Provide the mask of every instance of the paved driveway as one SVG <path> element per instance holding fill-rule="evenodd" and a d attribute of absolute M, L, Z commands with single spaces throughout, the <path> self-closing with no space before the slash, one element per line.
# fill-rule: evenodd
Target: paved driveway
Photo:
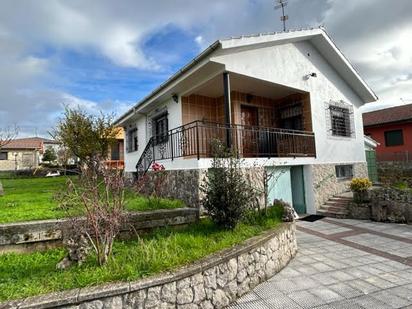
<path fill-rule="evenodd" d="M 298 244 L 299 252 L 287 267 L 268 281 L 255 288 L 253 292 L 245 295 L 229 308 L 387 308 L 412 308 L 412 226 L 370 222 L 366 221 L 334 219 L 325 218 L 314 222 L 298 222 Z"/>

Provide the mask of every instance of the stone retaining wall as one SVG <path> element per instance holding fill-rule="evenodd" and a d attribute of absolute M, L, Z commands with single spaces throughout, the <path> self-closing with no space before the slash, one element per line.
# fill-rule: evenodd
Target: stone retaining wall
<path fill-rule="evenodd" d="M 351 203 L 349 207 L 349 217 L 356 219 L 369 219 L 380 222 L 407 223 L 412 225 L 412 190 L 403 190 L 392 188 L 376 188 L 369 191 L 369 201 L 362 203 Z"/>
<path fill-rule="evenodd" d="M 381 162 L 377 162 L 377 166 L 378 172 L 379 182 L 385 185 L 393 185 L 400 182 L 404 182 L 408 184 L 408 185 L 412 187 L 412 162 L 400 162 L 385 161 Z"/>
<path fill-rule="evenodd" d="M 336 164 L 316 164 L 312 165 L 313 181 L 314 196 L 315 204 L 316 209 L 318 209 L 327 201 L 332 197 L 340 194 L 349 190 L 350 179 L 344 179 L 342 180 L 337 178 L 335 168 Z M 364 163 L 353 163 L 353 178 L 368 178 L 367 166 L 366 162 Z"/>
<path fill-rule="evenodd" d="M 220 252 L 210 256 L 170 274 L 163 274 L 135 282 L 119 283 L 55 293 L 19 301 L 13 301 L 2 305 L 8 308 L 50 308 L 54 307 L 78 309 L 97 308 L 202 308 L 222 308 L 228 305 L 263 281 L 271 277 L 285 267 L 297 252 L 297 245 L 295 235 L 296 228 L 294 223 L 285 223 L 275 229 L 267 232 L 262 235 L 252 238 L 240 245 Z"/>
<path fill-rule="evenodd" d="M 0 224 L 0 253 L 13 251 L 14 252 L 21 252 L 45 249 L 61 245 L 63 237 L 64 226 L 71 223 L 68 219 L 62 220 L 46 220 L 6 224 Z M 136 231 L 140 232 L 158 227 L 169 225 L 180 225 L 192 223 L 196 221 L 198 217 L 198 210 L 190 208 L 181 208 L 177 209 L 170 209 L 141 212 L 127 212 L 127 221 L 122 230 L 122 235 L 126 238 L 128 233 Z"/>
<path fill-rule="evenodd" d="M 188 207 L 201 208 L 200 202 L 203 196 L 203 192 L 201 191 L 201 187 L 204 181 L 206 175 L 207 169 L 189 169 L 185 170 L 164 170 L 165 176 L 164 183 L 162 186 L 162 192 L 158 192 L 162 197 L 182 200 Z M 264 167 L 252 167 L 250 168 L 242 168 L 242 171 L 246 179 L 252 187 L 256 189 L 256 192 L 264 192 L 263 182 L 264 176 Z M 145 183 L 146 189 L 143 186 L 143 192 L 151 192 L 153 183 L 151 180 L 153 173 L 149 171 L 146 175 L 147 179 Z M 257 197 L 259 203 L 263 208 L 265 201 L 264 194 L 259 193 Z"/>

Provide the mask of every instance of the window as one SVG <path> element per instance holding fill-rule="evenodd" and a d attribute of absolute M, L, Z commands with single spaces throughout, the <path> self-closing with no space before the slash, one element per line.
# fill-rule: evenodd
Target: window
<path fill-rule="evenodd" d="M 303 111 L 302 104 L 298 103 L 300 104 L 295 104 L 287 107 L 280 110 L 281 126 L 282 128 L 294 130 L 303 130 L 303 118 L 302 113 Z"/>
<path fill-rule="evenodd" d="M 385 138 L 385 145 L 388 146 L 397 146 L 402 145 L 404 144 L 403 137 L 403 131 L 401 130 L 394 130 L 390 131 L 386 131 L 384 132 Z"/>
<path fill-rule="evenodd" d="M 168 122 L 167 113 L 164 113 L 160 115 L 153 119 L 153 133 L 155 144 L 159 144 L 162 143 L 167 142 L 168 138 Z"/>
<path fill-rule="evenodd" d="M 6 152 L 0 152 L 0 160 L 8 160 L 8 153 Z"/>
<path fill-rule="evenodd" d="M 137 128 L 131 128 L 133 129 L 129 129 L 127 133 L 127 152 L 133 152 L 138 150 L 138 132 Z"/>
<path fill-rule="evenodd" d="M 353 176 L 353 166 L 351 165 L 337 165 L 336 167 L 335 165 L 336 177 L 342 179 L 352 178 Z"/>
<path fill-rule="evenodd" d="M 332 135 L 337 136 L 351 137 L 350 119 L 349 114 L 349 109 L 335 106 L 330 106 L 329 109 L 330 109 L 331 125 Z"/>

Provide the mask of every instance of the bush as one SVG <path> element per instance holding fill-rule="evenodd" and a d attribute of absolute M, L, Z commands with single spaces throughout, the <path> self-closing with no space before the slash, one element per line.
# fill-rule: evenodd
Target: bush
<path fill-rule="evenodd" d="M 201 186 L 201 190 L 205 195 L 202 201 L 202 205 L 207 211 L 212 220 L 219 226 L 228 229 L 234 229 L 239 221 L 243 219 L 248 211 L 254 208 L 254 203 L 256 199 L 256 194 L 247 181 L 240 168 L 240 160 L 232 153 L 219 141 L 216 140 L 211 142 L 213 156 L 212 167 L 207 171 L 204 184 Z"/>
<path fill-rule="evenodd" d="M 372 185 L 371 181 L 367 178 L 355 178 L 351 180 L 350 187 L 351 191 L 356 192 L 363 192 L 368 190 Z"/>

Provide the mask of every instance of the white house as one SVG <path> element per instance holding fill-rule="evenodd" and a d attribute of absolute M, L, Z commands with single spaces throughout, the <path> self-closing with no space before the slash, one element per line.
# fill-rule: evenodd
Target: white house
<path fill-rule="evenodd" d="M 261 182 L 263 169 L 280 173 L 275 182 L 269 185 L 269 199 L 283 199 L 290 202 L 300 213 L 314 213 L 327 199 L 347 189 L 348 180 L 352 177 L 367 177 L 362 119 L 359 109 L 364 103 L 376 101 L 377 97 L 333 42 L 323 28 L 244 36 L 216 41 L 189 63 L 118 119 L 117 123 L 123 127 L 126 133 L 125 152 L 125 172 L 144 174 L 155 160 L 161 162 L 168 172 L 171 194 L 193 204 L 197 204 L 199 197 L 199 184 L 202 180 L 202 173 L 211 165 L 210 142 L 213 138 L 218 138 L 236 150 L 244 160 L 245 168 L 257 183 Z"/>

